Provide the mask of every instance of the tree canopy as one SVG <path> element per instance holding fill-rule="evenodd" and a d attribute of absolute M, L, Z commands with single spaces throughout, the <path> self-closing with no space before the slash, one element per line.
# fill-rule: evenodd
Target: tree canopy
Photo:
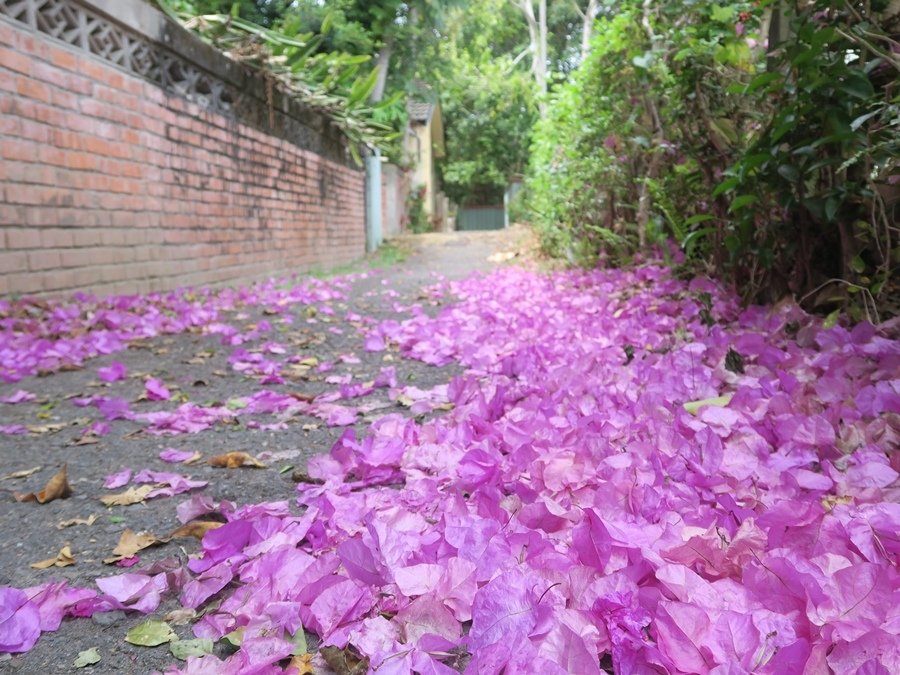
<path fill-rule="evenodd" d="M 900 259 L 897 228 L 898 140 L 897 43 L 900 6 L 886 0 L 851 5 L 837 0 L 798 3 L 771 0 L 718 3 L 632 0 L 328 0 L 240 0 L 179 0 L 171 4 L 193 13 L 225 12 L 290 35 L 305 35 L 320 60 L 309 72 L 334 95 L 355 98 L 356 112 L 400 136 L 406 123 L 404 98 L 410 96 L 443 103 L 447 153 L 439 166 L 444 190 L 456 204 L 497 203 L 510 180 L 526 175 L 527 205 L 547 252 L 585 263 L 626 257 L 670 241 L 689 262 L 701 264 L 740 287 L 749 301 L 794 293 L 824 308 L 852 305 L 860 316 L 873 313 Z M 394 161 L 403 162 L 402 147 L 385 134 L 378 141 Z M 350 62 L 358 70 L 333 87 Z"/>

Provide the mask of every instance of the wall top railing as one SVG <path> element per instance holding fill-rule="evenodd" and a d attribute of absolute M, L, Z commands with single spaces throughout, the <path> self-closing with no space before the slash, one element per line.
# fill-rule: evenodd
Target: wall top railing
<path fill-rule="evenodd" d="M 268 92 L 262 77 L 226 56 L 171 20 L 144 0 L 0 0 L 0 16 L 61 41 L 184 98 L 207 110 L 221 114 L 286 140 L 302 148 L 343 164 L 350 164 L 346 138 L 326 116 L 280 91 Z"/>

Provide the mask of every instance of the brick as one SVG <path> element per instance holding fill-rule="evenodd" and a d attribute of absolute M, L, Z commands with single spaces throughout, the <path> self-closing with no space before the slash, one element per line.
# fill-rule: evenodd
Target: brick
<path fill-rule="evenodd" d="M 42 228 L 40 233 L 41 239 L 41 244 L 43 248 L 67 248 L 73 246 L 74 242 L 72 230 L 64 228 Z"/>
<path fill-rule="evenodd" d="M 39 147 L 37 154 L 38 159 L 40 162 L 56 166 L 64 167 L 67 163 L 68 153 L 60 148 L 45 145 Z"/>
<path fill-rule="evenodd" d="M 27 256 L 29 269 L 33 271 L 39 271 L 56 268 L 60 266 L 60 254 L 58 250 L 51 249 L 49 250 L 41 250 L 30 252 Z"/>
<path fill-rule="evenodd" d="M 0 251 L 0 273 L 5 274 L 9 274 L 22 272 L 28 270 L 28 263 L 27 256 L 17 253 Z"/>
<path fill-rule="evenodd" d="M 72 230 L 73 246 L 80 247 L 95 247 L 102 244 L 103 236 L 103 230 L 95 228 L 76 228 Z"/>
<path fill-rule="evenodd" d="M 12 138 L 5 138 L 0 146 L 0 155 L 6 160 L 33 161 L 38 155 L 39 145 L 29 140 Z"/>
<path fill-rule="evenodd" d="M 29 228 L 14 228 L 7 230 L 7 246 L 11 249 L 26 249 L 39 248 L 41 244 L 40 230 Z"/>
<path fill-rule="evenodd" d="M 30 273 L 19 274 L 11 275 L 6 277 L 7 292 L 15 294 L 30 294 L 42 291 L 41 282 L 41 275 Z"/>
<path fill-rule="evenodd" d="M 67 290 L 75 287 L 75 274 L 69 270 L 52 270 L 44 273 L 41 277 L 41 291 L 47 291 Z"/>
<path fill-rule="evenodd" d="M 18 95 L 23 97 L 35 99 L 49 103 L 52 99 L 51 89 L 48 85 L 35 80 L 22 78 L 17 81 L 16 88 Z"/>
<path fill-rule="evenodd" d="M 79 56 L 67 50 L 54 45 L 50 47 L 49 54 L 50 62 L 54 65 L 68 70 L 77 72 L 80 60 Z"/>
<path fill-rule="evenodd" d="M 5 47 L 0 47 L 0 63 L 4 68 L 21 73 L 25 75 L 29 75 L 34 60 L 27 55 Z"/>

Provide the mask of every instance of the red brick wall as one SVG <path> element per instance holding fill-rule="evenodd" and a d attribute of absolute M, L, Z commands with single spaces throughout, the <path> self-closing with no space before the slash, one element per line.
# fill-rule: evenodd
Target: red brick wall
<path fill-rule="evenodd" d="M 364 173 L 202 108 L 89 55 L 0 19 L 0 294 L 91 290 L 102 294 L 141 292 L 248 279 L 286 271 L 329 267 L 364 255 Z"/>

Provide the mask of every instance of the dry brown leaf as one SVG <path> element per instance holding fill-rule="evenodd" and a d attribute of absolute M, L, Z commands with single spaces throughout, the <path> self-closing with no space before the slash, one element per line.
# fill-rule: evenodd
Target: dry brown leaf
<path fill-rule="evenodd" d="M 13 472 L 0 477 L 0 480 L 17 479 L 24 478 L 30 476 L 43 468 L 41 466 L 37 466 L 30 469 L 22 470 Z"/>
<path fill-rule="evenodd" d="M 30 425 L 27 427 L 30 433 L 35 435 L 39 435 L 58 432 L 67 426 L 67 424 L 59 423 L 50 423 L 52 424 L 40 425 Z"/>
<path fill-rule="evenodd" d="M 344 649 L 330 646 L 322 647 L 318 650 L 328 666 L 335 672 L 341 675 L 362 675 L 367 672 L 369 663 L 368 658 L 361 657 L 352 646 L 348 646 Z"/>
<path fill-rule="evenodd" d="M 92 514 L 87 519 L 81 518 L 76 518 L 62 521 L 57 524 L 57 529 L 65 529 L 65 528 L 77 525 L 92 525 L 97 519 L 97 514 Z"/>
<path fill-rule="evenodd" d="M 221 468 L 227 468 L 232 469 L 244 466 L 259 468 L 266 468 L 266 465 L 260 462 L 247 453 L 235 451 L 215 456 L 210 458 L 207 462 L 210 466 Z"/>
<path fill-rule="evenodd" d="M 197 616 L 197 612 L 193 609 L 187 608 L 179 608 L 169 612 L 163 617 L 163 621 L 172 625 L 186 625 Z"/>
<path fill-rule="evenodd" d="M 224 524 L 216 521 L 193 521 L 177 529 L 171 533 L 170 538 L 178 538 L 193 537 L 201 540 L 203 536 L 207 531 L 220 527 Z"/>
<path fill-rule="evenodd" d="M 199 451 L 195 451 L 193 455 L 189 458 L 180 463 L 187 465 L 192 465 L 197 463 L 203 458 L 203 454 Z"/>
<path fill-rule="evenodd" d="M 79 446 L 90 445 L 99 443 L 100 438 L 90 433 L 87 433 L 80 438 L 72 440 L 71 445 L 75 446 Z"/>
<path fill-rule="evenodd" d="M 65 544 L 60 550 L 56 557 L 35 563 L 29 565 L 33 568 L 40 569 L 46 569 L 53 566 L 60 567 L 64 567 L 72 565 L 76 563 L 69 544 Z"/>
<path fill-rule="evenodd" d="M 113 551 L 114 556 L 103 560 L 104 564 L 113 564 L 123 559 L 130 558 L 140 551 L 149 547 L 166 543 L 170 538 L 161 539 L 149 532 L 144 532 L 136 533 L 127 527 L 123 532 L 117 545 Z"/>
<path fill-rule="evenodd" d="M 35 493 L 14 493 L 15 501 L 24 502 L 36 501 L 42 504 L 58 499 L 68 498 L 73 493 L 67 479 L 67 466 L 63 465 L 59 472 L 52 477 L 41 492 Z"/>
<path fill-rule="evenodd" d="M 137 487 L 132 487 L 124 492 L 106 496 L 101 498 L 101 502 L 108 506 L 120 505 L 124 506 L 143 502 L 149 493 L 156 489 L 151 485 L 142 485 Z"/>
<path fill-rule="evenodd" d="M 298 470 L 293 472 L 291 477 L 294 482 L 301 483 L 322 485 L 326 482 L 324 480 L 313 478 L 305 472 Z"/>

